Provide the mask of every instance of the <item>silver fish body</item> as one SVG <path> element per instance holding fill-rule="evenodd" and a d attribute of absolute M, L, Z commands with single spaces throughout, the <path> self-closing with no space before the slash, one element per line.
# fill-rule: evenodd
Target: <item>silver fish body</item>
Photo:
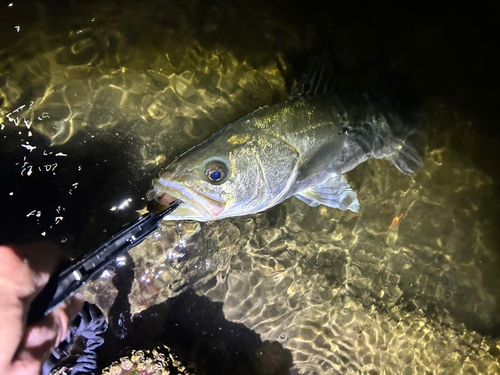
<path fill-rule="evenodd" d="M 322 204 L 344 210 L 359 211 L 359 201 L 343 175 L 369 158 L 387 158 L 406 175 L 421 167 L 422 163 L 418 153 L 404 141 L 409 131 L 394 113 L 383 113 L 368 103 L 364 105 L 352 104 L 346 106 L 337 95 L 324 95 L 316 97 L 296 97 L 285 102 L 261 108 L 228 125 L 220 131 L 182 155 L 163 171 L 153 183 L 152 197 L 161 202 L 163 195 L 180 199 L 185 203 L 167 218 L 171 220 L 191 220 L 205 221 L 250 214 L 265 210 L 294 195 L 313 207 Z"/>

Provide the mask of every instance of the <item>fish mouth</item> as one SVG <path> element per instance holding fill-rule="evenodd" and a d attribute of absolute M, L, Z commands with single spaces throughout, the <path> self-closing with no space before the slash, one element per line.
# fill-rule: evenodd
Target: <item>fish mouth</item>
<path fill-rule="evenodd" d="M 159 203 L 163 205 L 169 205 L 176 200 L 180 200 L 184 203 L 180 207 L 189 208 L 196 211 L 201 215 L 205 217 L 209 220 L 215 220 L 225 208 L 225 202 L 216 198 L 212 195 L 202 192 L 197 191 L 177 183 L 160 178 L 153 183 L 153 189 L 150 193 L 148 198 L 151 198 Z"/>
<path fill-rule="evenodd" d="M 169 206 L 174 202 L 179 200 L 180 199 L 176 198 L 169 194 L 164 192 L 157 191 L 156 189 L 151 189 L 147 194 L 147 200 L 150 201 L 155 201 L 165 206 Z"/>

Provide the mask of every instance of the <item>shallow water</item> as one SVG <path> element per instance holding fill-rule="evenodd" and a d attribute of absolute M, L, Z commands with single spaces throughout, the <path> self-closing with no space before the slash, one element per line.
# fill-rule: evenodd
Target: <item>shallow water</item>
<path fill-rule="evenodd" d="M 60 242 L 75 257 L 90 249 L 131 218 L 145 205 L 142 199 L 158 169 L 229 122 L 262 105 L 283 100 L 306 65 L 307 58 L 326 50 L 333 57 L 343 86 L 384 89 L 416 112 L 427 142 L 423 169 L 409 178 L 384 161 L 368 161 L 347 175 L 362 204 L 359 214 L 320 207 L 312 208 L 293 198 L 264 213 L 206 223 L 166 222 L 145 242 L 130 252 L 135 266 L 135 278 L 129 298 L 132 314 L 178 295 L 187 288 L 222 304 L 225 318 L 254 330 L 264 340 L 276 341 L 293 354 L 293 374 L 500 374 L 500 265 L 497 230 L 500 212 L 497 163 L 499 151 L 492 92 L 494 80 L 484 81 L 494 65 L 488 46 L 490 33 L 477 31 L 477 25 L 488 26 L 487 8 L 473 18 L 468 9 L 458 9 L 442 23 L 435 23 L 443 13 L 437 6 L 429 14 L 400 9 L 344 8 L 308 9 L 297 3 L 293 9 L 278 3 L 203 2 L 155 2 L 141 3 L 74 3 L 51 5 L 13 2 L 3 8 L 0 72 L 1 123 L 0 127 L 2 241 L 23 241 L 45 238 Z M 85 289 L 86 298 L 108 312 L 116 292 L 111 282 L 112 269 Z"/>

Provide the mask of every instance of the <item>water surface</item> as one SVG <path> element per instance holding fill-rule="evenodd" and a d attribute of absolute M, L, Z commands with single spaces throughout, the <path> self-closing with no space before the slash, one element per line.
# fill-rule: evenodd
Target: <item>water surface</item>
<path fill-rule="evenodd" d="M 498 80 L 491 45 L 493 24 L 487 5 L 465 8 L 400 9 L 354 5 L 314 9 L 301 3 L 263 2 L 98 2 L 41 3 L 16 1 L 4 5 L 1 13 L 0 90 L 1 240 L 21 242 L 44 238 L 59 242 L 73 257 L 87 252 L 120 226 L 136 217 L 152 178 L 166 163 L 226 124 L 260 106 L 284 100 L 310 59 L 326 51 L 331 56 L 341 86 L 363 90 L 381 90 L 415 115 L 427 140 L 423 170 L 411 176 L 402 175 L 386 161 L 368 161 L 347 175 L 362 204 L 359 214 L 322 207 L 312 208 L 293 198 L 265 213 L 207 223 L 165 222 L 148 240 L 130 252 L 136 271 L 129 300 L 134 314 L 189 289 L 222 304 L 226 320 L 243 324 L 266 340 L 277 342 L 293 354 L 292 374 L 499 374 L 500 283 L 497 227 L 500 207 L 498 183 L 498 115 L 494 109 Z M 117 292 L 111 282 L 111 269 L 86 288 L 86 297 L 108 311 Z"/>

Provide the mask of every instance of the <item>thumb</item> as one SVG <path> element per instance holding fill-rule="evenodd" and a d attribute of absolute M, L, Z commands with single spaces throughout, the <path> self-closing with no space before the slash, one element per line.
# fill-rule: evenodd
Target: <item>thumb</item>
<path fill-rule="evenodd" d="M 23 339 L 16 354 L 15 362 L 23 367 L 20 373 L 27 374 L 38 374 L 42 365 L 48 358 L 53 349 L 62 341 L 66 338 L 68 329 L 69 322 L 74 319 L 82 307 L 84 302 L 82 296 L 78 294 L 56 307 L 53 311 L 35 324 L 26 328 Z"/>

